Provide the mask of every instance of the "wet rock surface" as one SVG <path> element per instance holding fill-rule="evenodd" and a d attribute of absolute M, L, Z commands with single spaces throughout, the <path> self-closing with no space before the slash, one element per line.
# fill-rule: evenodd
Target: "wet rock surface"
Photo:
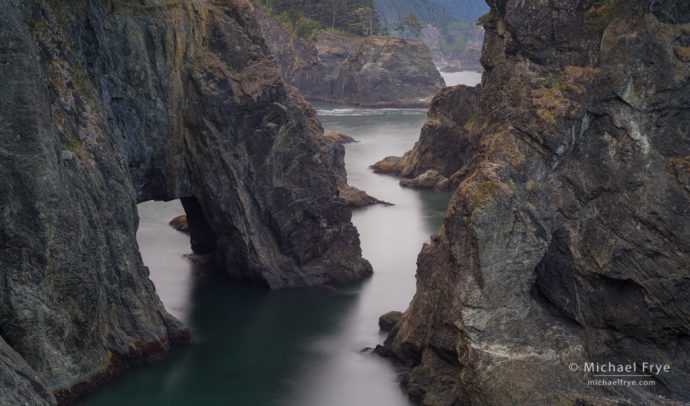
<path fill-rule="evenodd" d="M 163 309 L 136 246 L 137 202 L 182 198 L 195 250 L 215 257 L 215 262 L 235 278 L 273 288 L 350 282 L 370 274 L 372 268 L 361 256 L 358 234 L 350 221 L 350 210 L 338 195 L 337 175 L 321 149 L 319 124 L 281 80 L 279 70 L 265 45 L 250 5 L 244 1 L 118 2 L 55 2 L 36 0 L 22 2 L 0 1 L 0 145 L 0 208 L 0 334 L 12 351 L 0 349 L 3 380 L 19 390 L 0 392 L 0 403 L 19 399 L 34 404 L 54 402 L 43 387 L 65 402 L 93 389 L 130 365 L 166 352 L 174 342 L 189 341 L 189 333 Z M 14 361 L 20 356 L 29 368 Z"/>
<path fill-rule="evenodd" d="M 684 404 L 690 401 L 690 299 L 688 295 L 690 244 L 690 200 L 684 168 L 690 149 L 690 136 L 688 64 L 676 51 L 690 22 L 690 5 L 682 1 L 583 2 L 494 0 L 488 22 L 482 60 L 485 70 L 476 105 L 477 117 L 470 126 L 464 114 L 448 121 L 467 141 L 467 148 L 455 148 L 457 156 L 448 172 L 441 171 L 442 161 L 432 168 L 443 175 L 457 173 L 457 187 L 439 234 L 423 247 L 418 259 L 417 291 L 409 308 L 380 352 L 411 368 L 404 382 L 409 393 L 426 405 L 487 404 Z M 588 386 L 592 374 L 581 371 L 585 362 L 625 364 L 647 362 L 670 365 L 670 371 L 654 376 L 656 386 Z M 445 111 L 463 111 L 448 104 Z M 572 373 L 571 363 L 580 367 Z"/>

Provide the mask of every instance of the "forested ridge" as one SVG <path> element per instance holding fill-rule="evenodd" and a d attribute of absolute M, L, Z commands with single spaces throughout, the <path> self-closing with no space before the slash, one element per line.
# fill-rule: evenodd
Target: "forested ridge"
<path fill-rule="evenodd" d="M 337 30 L 360 35 L 371 35 L 381 33 L 381 25 L 378 18 L 373 0 L 256 0 L 273 14 L 288 22 L 301 36 L 319 29 L 326 29 Z"/>
<path fill-rule="evenodd" d="M 451 58 L 460 56 L 469 48 L 481 42 L 481 28 L 477 27 L 477 20 L 489 10 L 487 3 L 483 0 L 375 0 L 376 10 L 383 29 L 393 34 L 399 34 L 395 28 L 405 16 L 413 15 L 425 26 L 429 25 L 438 29 L 440 35 L 438 44 L 445 55 Z"/>

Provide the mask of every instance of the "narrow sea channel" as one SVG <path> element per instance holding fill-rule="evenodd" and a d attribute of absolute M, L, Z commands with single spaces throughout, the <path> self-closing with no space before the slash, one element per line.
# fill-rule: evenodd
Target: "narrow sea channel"
<path fill-rule="evenodd" d="M 338 289 L 293 290 L 273 292 L 236 285 L 223 276 L 193 264 L 183 256 L 190 252 L 188 237 L 170 228 L 167 221 L 183 212 L 179 202 L 149 202 L 139 205 L 140 225 L 137 237 L 145 264 L 151 269 L 151 277 L 166 308 L 191 328 L 197 340 L 194 345 L 178 348 L 164 361 L 132 370 L 78 404 L 87 406 L 226 405 L 255 406 L 353 406 L 357 405 L 402 406 L 411 404 L 399 387 L 395 369 L 389 362 L 361 349 L 381 343 L 385 337 L 378 330 L 377 317 L 390 310 L 404 310 L 414 294 L 416 259 L 421 247 L 440 226 L 450 194 L 401 188 L 394 177 L 374 174 L 368 167 L 386 155 L 400 155 L 412 147 L 426 117 L 426 111 L 419 109 L 359 109 L 317 104 L 318 114 L 325 128 L 346 133 L 360 142 L 346 145 L 346 165 L 350 183 L 385 201 L 393 202 L 394 206 L 374 206 L 353 211 L 353 221 L 360 234 L 364 256 L 372 263 L 375 272 L 372 278 L 356 286 Z M 462 81 L 472 85 L 478 76 L 468 74 Z"/>

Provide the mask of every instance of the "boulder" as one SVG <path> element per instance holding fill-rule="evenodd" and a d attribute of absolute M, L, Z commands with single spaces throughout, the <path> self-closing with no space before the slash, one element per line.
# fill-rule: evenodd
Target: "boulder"
<path fill-rule="evenodd" d="M 170 226 L 174 229 L 178 231 L 187 233 L 189 232 L 189 228 L 186 215 L 179 215 L 172 219 L 169 223 Z"/>
<path fill-rule="evenodd" d="M 381 316 L 380 317 L 378 323 L 379 326 L 382 331 L 387 332 L 391 331 L 401 320 L 403 316 L 403 313 L 398 311 L 391 311 Z"/>

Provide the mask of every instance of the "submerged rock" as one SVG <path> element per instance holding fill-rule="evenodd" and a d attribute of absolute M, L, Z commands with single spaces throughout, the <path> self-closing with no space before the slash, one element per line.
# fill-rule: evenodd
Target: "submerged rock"
<path fill-rule="evenodd" d="M 124 2 L 27 0 L 20 2 L 0 1 L 0 147 L 0 199 L 0 335 L 18 356 L 0 349 L 0 380 L 11 383 L 16 389 L 0 392 L 0 403 L 53 403 L 43 386 L 65 403 L 98 386 L 131 364 L 165 352 L 176 342 L 189 340 L 189 332 L 164 310 L 143 263 L 136 242 L 138 201 L 182 199 L 195 252 L 214 256 L 217 264 L 235 278 L 273 288 L 345 283 L 370 275 L 372 267 L 361 256 L 358 233 L 350 221 L 351 211 L 338 196 L 338 178 L 321 148 L 319 123 L 282 81 L 274 59 L 268 52 L 250 4 L 242 0 L 217 2 L 152 0 L 140 5 Z M 17 356 L 26 361 L 27 368 L 17 362 Z"/>
<path fill-rule="evenodd" d="M 438 236 L 423 247 L 418 260 L 416 295 L 380 353 L 391 356 L 412 369 L 403 382 L 410 394 L 425 405 L 588 404 L 685 404 L 690 401 L 690 266 L 690 195 L 683 167 L 690 153 L 690 83 L 687 79 L 689 64 L 674 51 L 686 41 L 690 7 L 687 1 L 576 2 L 531 0 L 491 1 L 482 59 L 485 69 L 471 121 L 453 96 L 462 90 L 444 90 L 441 120 L 428 120 L 424 134 L 436 136 L 418 143 L 407 166 L 411 177 L 432 169 L 449 178 L 455 191 Z M 644 362 L 670 366 L 668 371 L 653 376 L 655 386 L 588 385 L 594 374 L 583 369 L 588 362 L 630 365 Z"/>

